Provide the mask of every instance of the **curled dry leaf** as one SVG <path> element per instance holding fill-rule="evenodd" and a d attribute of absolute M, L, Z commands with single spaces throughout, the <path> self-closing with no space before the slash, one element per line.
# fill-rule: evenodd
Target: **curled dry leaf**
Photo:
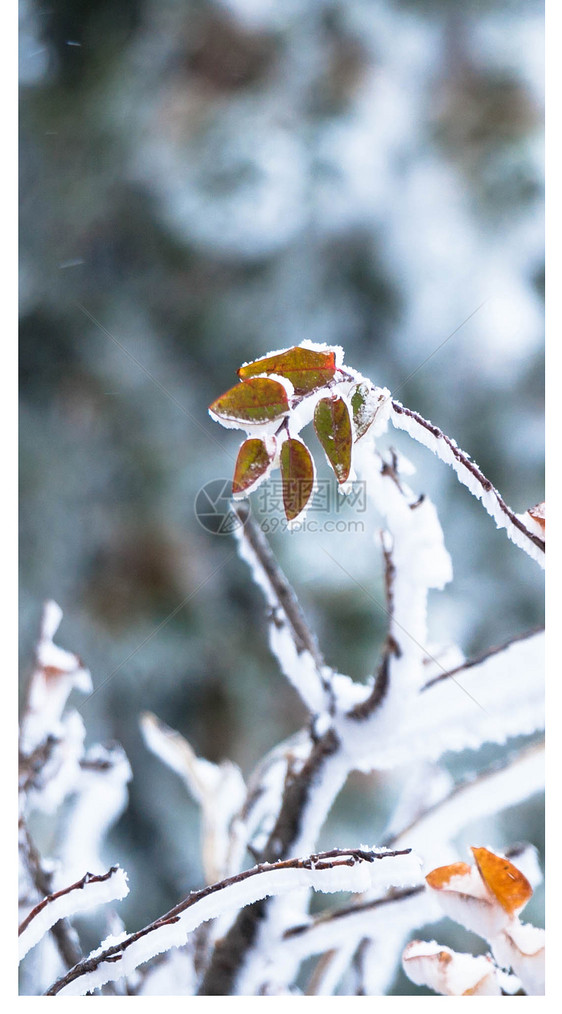
<path fill-rule="evenodd" d="M 520 911 L 525 905 L 532 895 L 533 891 L 529 882 L 522 872 L 507 859 L 498 855 L 483 847 L 472 847 L 472 851 L 481 876 L 484 882 L 505 911 L 510 915 Z"/>
<path fill-rule="evenodd" d="M 209 407 L 210 414 L 220 422 L 233 425 L 241 424 L 243 429 L 245 424 L 262 424 L 280 419 L 288 413 L 289 407 L 287 391 L 281 382 L 272 379 L 260 377 L 244 381 L 230 389 L 213 402 Z"/>
<path fill-rule="evenodd" d="M 296 438 L 288 438 L 281 447 L 280 458 L 284 507 L 286 516 L 289 521 L 293 521 L 299 516 L 306 506 L 312 493 L 314 485 L 314 467 L 311 455 L 304 443 Z"/>
<path fill-rule="evenodd" d="M 336 364 L 334 351 L 317 351 L 297 346 L 245 365 L 239 368 L 238 375 L 243 380 L 263 374 L 275 374 L 289 380 L 293 384 L 295 395 L 304 395 L 312 392 L 324 386 L 334 378 Z"/>
<path fill-rule="evenodd" d="M 239 450 L 235 468 L 232 486 L 232 490 L 234 497 L 244 496 L 254 488 L 260 480 L 266 476 L 275 455 L 276 442 L 274 436 L 266 440 L 251 438 L 243 442 Z"/>
<path fill-rule="evenodd" d="M 320 442 L 339 483 L 347 482 L 351 466 L 352 438 L 351 420 L 347 406 L 342 397 L 320 399 L 315 408 L 314 415 L 314 427 Z"/>
<path fill-rule="evenodd" d="M 436 890 L 442 889 L 451 883 L 452 877 L 463 877 L 471 874 L 471 867 L 466 862 L 457 862 L 432 870 L 425 878 L 429 886 Z"/>
<path fill-rule="evenodd" d="M 417 985 L 424 985 L 443 995 L 455 996 L 466 995 L 501 995 L 501 990 L 496 977 L 496 969 L 492 961 L 485 955 L 475 956 L 469 954 L 456 952 L 435 942 L 426 942 L 414 940 L 405 948 L 402 959 L 403 968 L 409 979 Z"/>

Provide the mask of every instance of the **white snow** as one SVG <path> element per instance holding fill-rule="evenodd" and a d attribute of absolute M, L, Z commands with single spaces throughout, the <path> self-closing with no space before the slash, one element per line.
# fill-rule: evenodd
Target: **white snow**
<path fill-rule="evenodd" d="M 21 960 L 28 952 L 56 922 L 97 906 L 122 899 L 128 894 L 127 875 L 120 867 L 112 869 L 105 880 L 88 880 L 70 888 L 58 897 L 49 900 L 39 909 L 19 936 L 19 955 Z"/>

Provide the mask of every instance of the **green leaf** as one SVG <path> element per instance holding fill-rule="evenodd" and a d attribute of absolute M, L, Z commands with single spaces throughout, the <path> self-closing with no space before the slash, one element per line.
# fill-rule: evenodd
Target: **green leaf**
<path fill-rule="evenodd" d="M 282 352 L 280 352 L 241 367 L 238 371 L 239 378 L 246 379 L 261 374 L 277 374 L 291 381 L 296 395 L 305 395 L 324 386 L 334 378 L 336 366 L 334 351 L 316 351 L 298 346 Z"/>
<path fill-rule="evenodd" d="M 348 478 L 351 466 L 352 434 L 350 415 L 345 401 L 340 397 L 334 398 L 323 398 L 317 403 L 314 413 L 314 427 L 331 466 L 339 483 L 344 483 Z"/>
<path fill-rule="evenodd" d="M 232 486 L 233 496 L 242 496 L 253 487 L 268 470 L 274 457 L 275 451 L 275 443 L 271 453 L 262 439 L 252 438 L 243 442 L 239 450 L 235 468 Z"/>
<path fill-rule="evenodd" d="M 286 516 L 289 521 L 294 520 L 302 512 L 311 496 L 314 484 L 314 467 L 311 455 L 306 446 L 300 440 L 293 438 L 288 438 L 281 447 L 280 458 L 284 507 Z"/>
<path fill-rule="evenodd" d="M 277 381 L 266 378 L 246 380 L 227 391 L 209 406 L 209 412 L 220 422 L 224 421 L 228 424 L 242 424 L 242 429 L 245 423 L 257 424 L 269 422 L 281 418 L 287 414 L 289 410 L 287 393 L 283 385 Z"/>
<path fill-rule="evenodd" d="M 369 384 L 362 382 L 357 385 L 351 394 L 351 401 L 355 431 L 355 439 L 358 440 L 366 433 L 373 421 L 380 403 L 374 398 L 374 390 Z"/>

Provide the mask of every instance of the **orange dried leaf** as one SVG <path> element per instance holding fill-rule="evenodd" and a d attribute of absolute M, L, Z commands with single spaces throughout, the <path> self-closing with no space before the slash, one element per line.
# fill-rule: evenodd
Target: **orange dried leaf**
<path fill-rule="evenodd" d="M 220 421 L 224 420 L 235 424 L 239 423 L 243 425 L 247 423 L 256 424 L 265 423 L 279 419 L 288 413 L 289 407 L 287 393 L 284 386 L 277 381 L 267 378 L 255 378 L 244 382 L 228 390 L 209 406 L 209 412 Z"/>
<path fill-rule="evenodd" d="M 243 442 L 239 450 L 235 468 L 232 486 L 233 496 L 241 496 L 254 485 L 268 469 L 275 455 L 268 450 L 264 441 L 258 438 L 252 438 Z"/>
<path fill-rule="evenodd" d="M 346 403 L 340 396 L 335 398 L 323 398 L 317 403 L 314 413 L 314 428 L 339 483 L 344 483 L 348 478 L 351 466 L 352 440 L 351 420 Z"/>
<path fill-rule="evenodd" d="M 305 445 L 299 439 L 289 438 L 282 445 L 280 456 L 284 509 L 288 520 L 292 521 L 302 512 L 311 496 L 314 484 L 314 466 L 310 453 Z"/>
<path fill-rule="evenodd" d="M 429 886 L 437 890 L 443 889 L 450 881 L 453 877 L 470 875 L 471 871 L 470 865 L 464 862 L 458 862 L 434 869 L 427 874 L 425 878 Z"/>
<path fill-rule="evenodd" d="M 289 380 L 293 385 L 295 394 L 300 395 L 307 394 L 324 386 L 334 377 L 336 366 L 334 351 L 316 351 L 298 346 L 245 365 L 239 368 L 238 374 L 241 379 L 246 379 L 262 374 L 276 374 Z"/>
<path fill-rule="evenodd" d="M 531 885 L 521 871 L 507 859 L 497 855 L 483 847 L 472 847 L 472 851 L 482 878 L 488 888 L 496 898 L 505 911 L 512 914 L 523 908 L 533 893 Z"/>

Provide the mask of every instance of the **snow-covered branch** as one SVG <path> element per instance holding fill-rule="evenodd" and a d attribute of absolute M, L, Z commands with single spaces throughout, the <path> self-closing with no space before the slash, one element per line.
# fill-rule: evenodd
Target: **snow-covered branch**
<path fill-rule="evenodd" d="M 526 748 L 496 767 L 457 785 L 443 798 L 422 810 L 410 824 L 389 836 L 384 842 L 389 846 L 398 847 L 408 842 L 423 856 L 431 856 L 434 863 L 436 850 L 451 848 L 450 844 L 462 828 L 470 821 L 475 821 L 522 802 L 544 789 L 545 777 L 544 742 Z"/>
<path fill-rule="evenodd" d="M 103 904 L 124 898 L 129 891 L 126 873 L 116 865 L 103 875 L 94 875 L 87 873 L 78 881 L 69 886 L 47 896 L 33 908 L 18 927 L 20 960 L 43 936 L 59 920 Z"/>
<path fill-rule="evenodd" d="M 37 646 L 35 667 L 28 686 L 23 719 L 20 728 L 20 751 L 26 757 L 49 740 L 59 738 L 61 717 L 71 691 L 74 687 L 84 693 L 90 692 L 92 687 L 90 674 L 78 656 L 55 645 L 53 639 L 62 619 L 62 610 L 54 601 L 48 601 L 44 607 L 41 621 L 40 634 Z"/>
<path fill-rule="evenodd" d="M 412 438 L 421 443 L 454 469 L 460 482 L 480 501 L 487 512 L 495 521 L 498 528 L 505 528 L 510 539 L 544 568 L 545 554 L 544 529 L 542 539 L 532 519 L 519 516 L 507 505 L 499 493 L 467 454 L 458 447 L 456 443 L 436 426 L 417 413 L 392 400 L 391 420 L 394 426 L 407 432 Z"/>
<path fill-rule="evenodd" d="M 235 532 L 239 545 L 240 556 L 249 566 L 255 583 L 262 589 L 269 607 L 268 622 L 271 649 L 277 658 L 284 674 L 295 688 L 308 708 L 312 713 L 333 708 L 333 692 L 330 669 L 326 666 L 314 635 L 305 618 L 294 591 L 280 568 L 262 531 L 252 518 L 244 516 L 244 524 Z M 243 512 L 243 507 L 237 507 L 239 512 Z"/>
<path fill-rule="evenodd" d="M 194 893 L 150 925 L 94 953 L 85 961 L 76 966 L 48 990 L 48 995 L 83 995 L 95 988 L 128 974 L 139 965 L 165 950 L 184 944 L 188 934 L 203 922 L 216 917 L 228 909 L 237 909 L 270 895 L 278 895 L 306 888 L 325 892 L 362 891 L 375 887 L 419 883 L 419 862 L 410 850 L 353 850 L 337 849 L 300 859 L 286 860 L 271 864 L 265 863 Z"/>
<path fill-rule="evenodd" d="M 504 743 L 508 737 L 536 732 L 544 729 L 544 632 L 539 632 L 513 641 L 501 651 L 494 650 L 475 664 L 467 664 L 431 681 L 404 711 L 399 736 L 388 733 L 376 746 L 376 764 L 385 768 L 404 761 L 406 747 L 408 759 L 421 758 L 436 759 L 447 750 L 476 749 L 486 742 Z"/>

